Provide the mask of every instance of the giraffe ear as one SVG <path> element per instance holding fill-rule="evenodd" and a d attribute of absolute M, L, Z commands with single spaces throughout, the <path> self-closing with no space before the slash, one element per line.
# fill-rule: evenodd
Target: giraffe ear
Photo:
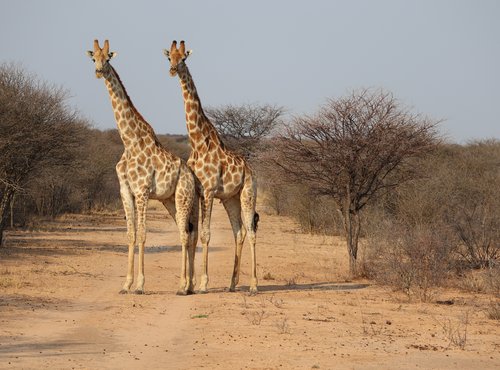
<path fill-rule="evenodd" d="M 185 57 L 183 58 L 184 62 L 192 53 L 192 50 L 187 50 L 185 53 Z"/>
<path fill-rule="evenodd" d="M 170 51 L 166 49 L 163 49 L 163 52 L 166 57 L 170 60 Z"/>
<path fill-rule="evenodd" d="M 86 54 L 91 58 L 93 58 L 94 52 L 89 50 L 90 51 L 86 51 Z"/>
<path fill-rule="evenodd" d="M 110 52 L 108 55 L 109 59 L 111 59 L 117 55 L 117 52 Z"/>

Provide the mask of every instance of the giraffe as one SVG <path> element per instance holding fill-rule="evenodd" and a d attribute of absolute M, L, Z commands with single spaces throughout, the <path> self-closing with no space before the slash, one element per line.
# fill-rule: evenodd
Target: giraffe
<path fill-rule="evenodd" d="M 182 259 L 180 285 L 177 293 L 181 295 L 191 294 L 194 290 L 194 257 L 197 240 L 198 226 L 198 196 L 196 192 L 196 179 L 186 164 L 180 159 L 165 149 L 159 142 L 152 128 L 135 108 L 116 71 L 110 64 L 110 59 L 115 56 L 116 52 L 109 52 L 109 41 L 105 39 L 103 49 L 100 48 L 98 40 L 94 40 L 94 50 L 87 52 L 95 64 L 95 74 L 97 78 L 104 78 L 111 102 L 120 136 L 124 145 L 124 152 L 116 166 L 116 170 L 120 185 L 120 193 L 126 217 L 128 244 L 128 266 L 126 280 L 120 293 L 129 293 L 134 279 L 134 258 L 136 241 L 139 249 L 139 263 L 135 293 L 144 294 L 144 250 L 146 235 L 146 222 L 147 204 L 149 199 L 156 199 L 162 202 L 175 221 L 179 230 L 182 249 Z"/>
<path fill-rule="evenodd" d="M 250 245 L 252 266 L 250 286 L 250 293 L 254 295 L 257 291 L 256 260 L 256 234 L 259 217 L 255 210 L 257 191 L 256 180 L 244 158 L 232 152 L 225 147 L 213 125 L 204 113 L 199 96 L 185 60 L 192 52 L 185 49 L 185 42 L 181 41 L 178 49 L 177 42 L 173 41 L 170 50 L 165 49 L 164 53 L 170 61 L 170 73 L 172 77 L 179 76 L 184 102 L 186 121 L 191 149 L 191 153 L 187 163 L 199 180 L 202 225 L 201 236 L 203 251 L 202 273 L 200 287 L 200 292 L 206 292 L 208 281 L 208 247 L 210 239 L 210 224 L 212 208 L 214 198 L 220 198 L 229 217 L 235 240 L 235 256 L 233 272 L 229 291 L 234 291 L 239 279 L 242 247 L 247 233 Z"/>

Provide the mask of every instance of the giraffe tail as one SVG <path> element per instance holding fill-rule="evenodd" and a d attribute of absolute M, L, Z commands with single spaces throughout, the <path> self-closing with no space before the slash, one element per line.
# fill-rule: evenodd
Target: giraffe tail
<path fill-rule="evenodd" d="M 255 232 L 257 232 L 258 227 L 258 223 L 260 218 L 259 214 L 256 212 L 254 214 L 253 221 L 253 225 L 252 225 L 254 233 Z"/>

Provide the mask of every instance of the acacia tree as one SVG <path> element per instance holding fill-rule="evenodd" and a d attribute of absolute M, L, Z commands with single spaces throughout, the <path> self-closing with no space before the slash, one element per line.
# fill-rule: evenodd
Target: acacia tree
<path fill-rule="evenodd" d="M 248 159 L 252 158 L 257 150 L 260 150 L 265 138 L 271 134 L 281 122 L 281 118 L 284 113 L 284 108 L 279 106 L 271 105 L 248 105 L 227 105 L 216 108 L 212 107 L 205 109 L 205 112 L 214 125 L 228 147 L 242 155 Z"/>
<path fill-rule="evenodd" d="M 358 245 L 361 228 L 361 211 L 376 195 L 389 190 L 416 176 L 413 159 L 422 156 L 434 148 L 438 141 L 436 129 L 437 122 L 410 112 L 399 104 L 392 94 L 384 91 L 364 89 L 337 100 L 330 100 L 313 116 L 296 117 L 274 140 L 273 150 L 268 153 L 269 159 L 282 170 L 282 175 L 291 181 L 305 183 L 314 194 L 332 197 L 342 217 L 350 261 L 350 273 L 355 276 Z"/>
<path fill-rule="evenodd" d="M 85 122 L 78 118 L 77 114 L 66 106 L 66 92 L 60 88 L 43 83 L 33 76 L 13 64 L 1 64 L 0 69 L 0 133 L 0 214 L 0 245 L 6 219 L 15 195 L 26 190 L 26 185 L 34 173 L 42 174 L 44 168 L 52 166 L 62 166 L 69 165 L 80 144 L 82 131 L 87 128 Z"/>

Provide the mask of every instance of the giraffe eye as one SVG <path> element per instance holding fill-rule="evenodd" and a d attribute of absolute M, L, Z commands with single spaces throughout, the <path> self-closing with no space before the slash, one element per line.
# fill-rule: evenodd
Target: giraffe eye
<path fill-rule="evenodd" d="M 92 58 L 92 61 L 95 62 L 95 58 Z"/>

